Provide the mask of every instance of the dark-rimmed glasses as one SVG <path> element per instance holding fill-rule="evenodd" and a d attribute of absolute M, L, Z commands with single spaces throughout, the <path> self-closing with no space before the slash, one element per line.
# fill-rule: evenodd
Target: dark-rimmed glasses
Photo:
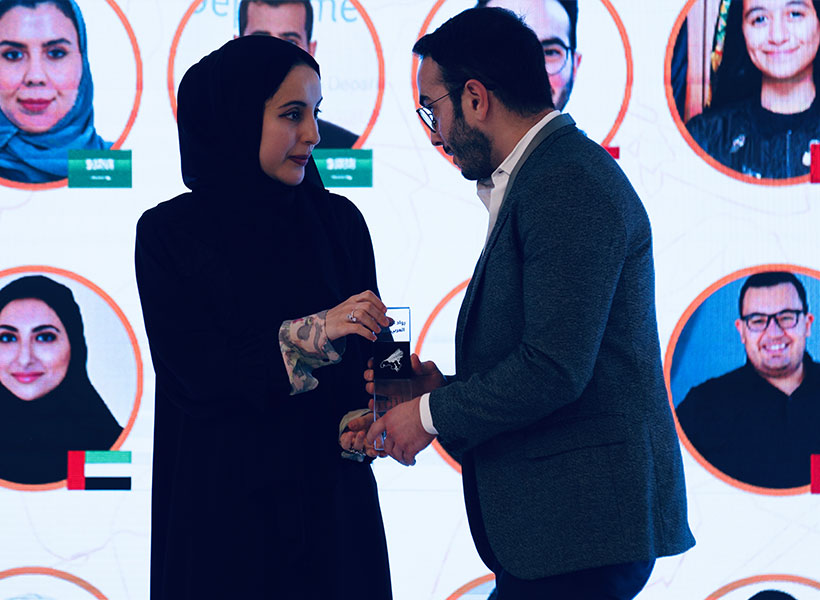
<path fill-rule="evenodd" d="M 548 75 L 555 75 L 563 70 L 569 57 L 575 51 L 560 40 L 553 40 L 542 41 L 542 46 L 544 54 L 545 65 Z"/>
<path fill-rule="evenodd" d="M 784 330 L 792 329 L 797 325 L 800 315 L 805 313 L 805 310 L 787 309 L 774 314 L 754 313 L 741 317 L 750 331 L 759 332 L 766 330 L 773 319 L 781 329 Z"/>
<path fill-rule="evenodd" d="M 416 111 L 422 121 L 432 133 L 437 133 L 437 128 L 438 122 L 431 109 L 432 105 L 449 96 L 455 92 L 448 92 L 448 93 L 426 104 L 419 107 Z"/>

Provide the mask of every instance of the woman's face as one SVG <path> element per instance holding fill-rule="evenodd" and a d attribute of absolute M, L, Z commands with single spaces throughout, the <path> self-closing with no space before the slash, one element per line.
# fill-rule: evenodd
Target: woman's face
<path fill-rule="evenodd" d="M 68 369 L 71 353 L 69 340 L 63 324 L 55 312 L 44 301 L 37 299 L 19 299 L 8 303 L 0 312 L 0 383 L 20 400 L 36 400 L 53 390 L 63 381 Z"/>
<path fill-rule="evenodd" d="M 798 78 L 813 70 L 813 62 L 820 43 L 820 25 L 812 0 L 743 0 L 743 31 L 749 56 L 753 64 L 768 78 L 783 80 Z"/>
<path fill-rule="evenodd" d="M 0 17 L 0 109 L 13 124 L 26 132 L 39 133 L 48 131 L 70 111 L 76 100 L 82 75 L 82 58 L 78 42 L 78 34 L 71 20 L 52 3 L 42 3 L 32 9 L 19 6 L 13 8 Z"/>
<path fill-rule="evenodd" d="M 261 168 L 268 176 L 287 185 L 299 185 L 304 177 L 305 167 L 315 146 L 319 141 L 317 122 L 318 106 L 322 99 L 320 81 L 317 73 L 307 65 L 296 65 L 290 71 L 274 95 L 266 102 L 264 114 L 259 156 Z"/>

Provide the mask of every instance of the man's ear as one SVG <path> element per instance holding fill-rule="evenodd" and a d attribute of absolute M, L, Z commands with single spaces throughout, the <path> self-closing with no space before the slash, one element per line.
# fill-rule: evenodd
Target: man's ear
<path fill-rule="evenodd" d="M 310 55 L 315 58 L 315 55 L 317 42 L 315 40 L 313 41 L 308 43 L 308 47 L 307 50 Z"/>
<path fill-rule="evenodd" d="M 489 92 L 482 82 L 475 79 L 470 79 L 465 84 L 462 99 L 463 108 L 465 112 L 470 112 L 474 117 L 480 121 L 486 120 L 489 109 L 489 105 L 490 101 Z"/>

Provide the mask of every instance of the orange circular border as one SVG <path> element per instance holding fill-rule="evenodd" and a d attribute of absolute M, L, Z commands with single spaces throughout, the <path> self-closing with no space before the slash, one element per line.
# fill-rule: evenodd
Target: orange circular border
<path fill-rule="evenodd" d="M 109 600 L 102 592 L 92 585 L 76 576 L 63 571 L 45 567 L 19 567 L 0 572 L 0 579 L 23 575 L 47 575 L 70 582 L 90 593 L 99 600 Z"/>
<path fill-rule="evenodd" d="M 820 584 L 816 581 L 800 576 L 777 574 L 761 575 L 742 579 L 722 587 L 706 598 L 705 600 L 717 600 L 730 592 L 755 583 L 778 582 L 788 582 L 802 584 L 820 590 Z"/>
<path fill-rule="evenodd" d="M 357 10 L 367 26 L 375 47 L 378 65 L 378 91 L 375 106 L 367 125 L 364 131 L 351 148 L 356 149 L 361 148 L 371 132 L 378 118 L 382 106 L 385 87 L 385 65 L 383 49 L 375 27 L 370 17 L 361 5 L 360 0 L 349 0 Z M 174 64 L 178 46 L 182 33 L 191 17 L 199 5 L 202 4 L 202 0 L 194 0 L 188 8 L 176 30 L 171 46 L 168 63 L 167 74 L 167 83 L 172 111 L 175 119 L 177 115 L 177 106 L 174 81 Z"/>
<path fill-rule="evenodd" d="M 627 65 L 625 92 L 618 115 L 614 124 L 600 145 L 605 147 L 613 140 L 625 117 L 631 97 L 634 74 L 633 59 L 631 47 L 626 29 L 619 15 L 609 0 L 601 0 L 615 22 L 623 43 Z M 424 21 L 416 39 L 420 39 L 427 31 L 433 19 L 441 7 L 447 0 L 437 0 L 437 1 Z M 418 56 L 413 53 L 411 65 L 411 83 L 416 107 L 420 107 L 417 101 L 419 94 L 416 76 L 419 64 Z M 441 146 L 435 147 L 442 156 L 455 166 L 451 157 L 445 153 Z M 429 129 L 421 123 L 425 132 L 429 133 Z"/>
<path fill-rule="evenodd" d="M 731 282 L 756 273 L 772 271 L 786 271 L 799 273 L 820 280 L 820 272 L 808 268 L 787 264 L 767 264 L 745 268 L 725 276 L 711 285 L 697 296 L 689 305 L 678 321 L 671 336 L 664 358 L 664 377 L 669 401 L 679 438 L 689 452 L 706 470 L 719 479 L 735 487 L 748 492 L 764 495 L 777 496 L 788 496 L 806 493 L 810 492 L 810 485 L 781 489 L 767 488 L 751 485 L 730 477 L 710 464 L 695 448 L 686 435 L 678 420 L 673 399 L 671 387 L 671 369 L 675 348 L 682 332 L 689 320 L 697 309 L 715 292 Z"/>
<path fill-rule="evenodd" d="M 143 85 L 143 66 L 136 36 L 127 18 L 120 7 L 116 4 L 115 0 L 105 0 L 117 15 L 125 28 L 129 38 L 134 54 L 136 69 L 136 87 L 134 101 L 129 118 L 123 131 L 110 148 L 119 150 L 129 134 L 137 117 L 141 100 Z M 68 182 L 67 178 L 51 182 L 39 183 L 30 183 L 18 182 L 0 177 L 0 185 L 13 188 L 31 190 L 39 190 L 60 188 L 66 186 Z"/>
<path fill-rule="evenodd" d="M 75 281 L 85 286 L 102 298 L 117 315 L 125 329 L 133 348 L 136 364 L 136 374 L 137 384 L 135 402 L 129 420 L 118 438 L 110 449 L 117 450 L 121 447 L 134 425 L 140 406 L 143 389 L 143 365 L 138 342 L 134 332 L 124 313 L 109 295 L 88 279 L 69 271 L 53 267 L 40 265 L 17 267 L 0 271 L 0 279 L 14 274 L 33 273 L 37 274 L 46 273 L 58 275 Z M 40 491 L 58 489 L 66 486 L 66 480 L 43 484 L 22 484 L 0 479 L 0 487 L 23 491 Z"/>
<path fill-rule="evenodd" d="M 692 7 L 697 0 L 688 0 L 682 11 L 673 25 L 666 51 L 664 73 L 664 79 L 667 101 L 671 114 L 680 134 L 695 153 L 708 164 L 718 171 L 736 180 L 757 185 L 776 186 L 786 186 L 810 182 L 810 174 L 802 176 L 782 179 L 764 178 L 759 179 L 739 172 L 729 168 L 719 162 L 703 150 L 687 130 L 686 126 L 677 110 L 671 82 L 671 66 L 675 42 L 680 34 L 681 29 Z"/>
<path fill-rule="evenodd" d="M 470 279 L 467 279 L 454 288 L 436 305 L 424 324 L 421 330 L 414 349 L 415 354 L 420 355 L 421 350 L 429 330 L 435 320 L 447 304 L 457 295 L 469 285 Z M 453 468 L 459 473 L 461 473 L 461 465 L 454 459 L 442 448 L 437 439 L 434 439 L 432 444 L 437 453 Z"/>
<path fill-rule="evenodd" d="M 462 597 L 464 593 L 476 588 L 482 584 L 495 579 L 495 575 L 491 573 L 474 580 L 464 585 L 459 588 L 449 596 L 448 596 L 446 600 L 457 600 Z"/>

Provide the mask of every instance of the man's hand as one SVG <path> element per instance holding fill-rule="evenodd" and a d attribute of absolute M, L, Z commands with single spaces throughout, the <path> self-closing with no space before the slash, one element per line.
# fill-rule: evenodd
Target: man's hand
<path fill-rule="evenodd" d="M 374 424 L 372 412 L 353 419 L 348 422 L 346 431 L 339 436 L 339 443 L 342 449 L 348 452 L 352 452 L 358 454 L 365 454 L 371 458 L 388 456 L 385 452 L 375 450 L 373 443 L 367 444 L 366 437 L 369 428 Z"/>
<path fill-rule="evenodd" d="M 444 385 L 445 381 L 444 377 L 433 361 L 426 361 L 422 363 L 417 354 L 411 354 L 411 368 L 413 373 L 412 384 L 412 397 L 417 397 L 434 390 Z M 364 378 L 367 382 L 365 387 L 367 392 L 372 395 L 375 391 L 378 395 L 393 396 L 397 394 L 397 390 L 391 390 L 391 380 L 382 380 L 375 384 L 372 358 L 368 362 L 368 368 L 364 373 Z"/>
<path fill-rule="evenodd" d="M 415 397 L 411 400 L 400 404 L 391 409 L 370 426 L 366 438 L 366 443 L 371 447 L 376 439 L 384 432 L 386 436 L 384 443 L 384 451 L 402 464 L 409 466 L 415 464 L 415 456 L 433 441 L 434 436 L 426 432 L 422 425 L 419 410 L 420 397 Z"/>

